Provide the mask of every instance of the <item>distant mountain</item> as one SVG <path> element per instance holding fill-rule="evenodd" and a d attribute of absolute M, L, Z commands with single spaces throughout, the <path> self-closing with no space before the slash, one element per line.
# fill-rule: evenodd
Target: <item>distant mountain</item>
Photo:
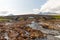
<path fill-rule="evenodd" d="M 9 16 L 14 16 L 14 14 L 8 14 L 10 15 L 6 15 Z"/>
<path fill-rule="evenodd" d="M 41 12 L 37 14 L 42 15 L 60 15 L 59 13 L 55 13 L 49 12 Z"/>

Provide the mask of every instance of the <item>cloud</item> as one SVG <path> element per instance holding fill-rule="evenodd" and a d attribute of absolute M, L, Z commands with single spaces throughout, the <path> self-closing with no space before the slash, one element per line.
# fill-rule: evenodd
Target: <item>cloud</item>
<path fill-rule="evenodd" d="M 18 10 L 13 9 L 9 8 L 11 9 L 7 8 L 9 9 L 5 8 L 7 9 L 1 9 L 0 7 L 0 16 L 6 16 L 12 13 L 14 13 Z"/>
<path fill-rule="evenodd" d="M 13 4 L 15 3 L 14 0 L 0 0 L 0 16 L 4 16 L 10 14 L 10 13 L 14 13 L 16 10 L 16 9 Z"/>
<path fill-rule="evenodd" d="M 60 0 L 47 0 L 47 2 L 41 7 L 40 12 L 51 12 L 56 13 L 60 13 Z"/>
<path fill-rule="evenodd" d="M 17 15 L 24 15 L 29 14 L 33 14 L 33 12 L 24 12 L 26 13 L 17 12 L 16 14 L 16 12 L 12 14 Z"/>
<path fill-rule="evenodd" d="M 33 12 L 36 14 L 40 12 L 40 9 L 33 9 Z"/>

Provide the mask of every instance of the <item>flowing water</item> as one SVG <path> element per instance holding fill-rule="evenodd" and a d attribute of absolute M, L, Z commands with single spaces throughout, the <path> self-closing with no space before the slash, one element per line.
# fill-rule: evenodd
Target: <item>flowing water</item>
<path fill-rule="evenodd" d="M 34 21 L 32 21 L 31 24 L 28 24 L 27 26 L 30 26 L 33 29 L 39 30 L 42 31 L 44 33 L 47 34 L 47 37 L 44 38 L 41 38 L 39 39 L 39 38 L 34 40 L 60 40 L 60 38 L 55 37 L 58 35 L 60 35 L 60 32 L 56 30 L 45 29 L 45 28 L 43 28 L 41 25 L 39 25 L 40 24 Z M 41 24 L 41 23 L 40 23 Z M 60 36 L 59 37 L 60 37 Z"/>

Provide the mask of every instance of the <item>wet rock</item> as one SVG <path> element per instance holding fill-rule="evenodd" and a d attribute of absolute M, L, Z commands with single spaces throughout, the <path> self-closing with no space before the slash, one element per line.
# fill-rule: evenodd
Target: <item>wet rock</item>
<path fill-rule="evenodd" d="M 24 38 L 20 37 L 18 37 L 17 40 L 26 40 Z"/>
<path fill-rule="evenodd" d="M 8 35 L 10 38 L 15 37 L 19 36 L 18 35 L 18 33 L 12 30 L 11 29 L 8 33 Z"/>
<path fill-rule="evenodd" d="M 44 34 L 39 30 L 33 30 L 33 28 L 30 32 L 30 38 L 40 38 L 44 37 Z M 45 34 L 45 36 L 46 36 L 46 35 Z"/>
<path fill-rule="evenodd" d="M 24 29 L 29 32 L 33 29 L 32 28 L 28 26 L 29 27 L 25 27 Z"/>
<path fill-rule="evenodd" d="M 51 35 L 47 35 L 47 40 L 60 40 L 60 39 L 55 37 Z"/>

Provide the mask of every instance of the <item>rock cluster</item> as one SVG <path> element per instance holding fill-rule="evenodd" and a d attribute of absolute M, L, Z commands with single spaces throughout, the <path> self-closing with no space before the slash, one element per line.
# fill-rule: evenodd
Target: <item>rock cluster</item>
<path fill-rule="evenodd" d="M 55 24 L 50 23 L 52 24 L 48 23 L 44 23 L 39 25 L 43 25 L 41 26 L 46 29 L 56 30 L 60 31 L 60 29 L 59 25 Z"/>
<path fill-rule="evenodd" d="M 45 36 L 47 36 L 39 30 L 33 29 L 28 26 L 27 26 L 23 24 L 27 24 L 27 22 L 25 23 L 26 22 L 21 23 L 23 22 L 16 22 L 18 23 L 14 23 L 10 25 L 1 24 L 0 27 L 0 40 L 32 40 L 36 38 L 43 38 Z"/>

